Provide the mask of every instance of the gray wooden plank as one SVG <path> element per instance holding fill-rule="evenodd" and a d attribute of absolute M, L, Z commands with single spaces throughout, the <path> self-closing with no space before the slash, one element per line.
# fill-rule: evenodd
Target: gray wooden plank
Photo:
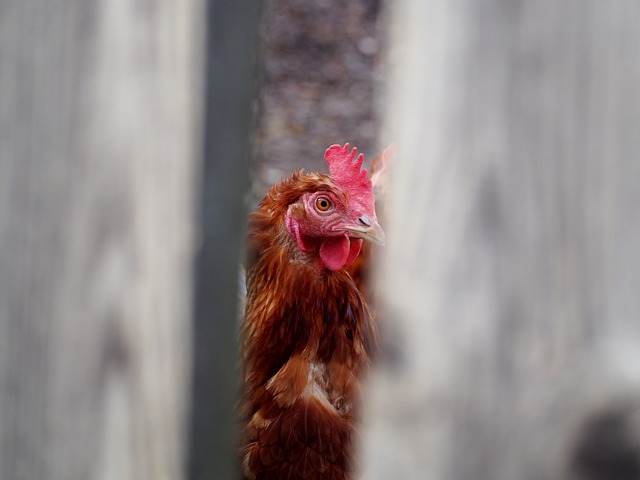
<path fill-rule="evenodd" d="M 386 136 L 398 142 L 398 159 L 393 171 L 392 208 L 382 281 L 389 313 L 382 327 L 389 359 L 372 379 L 362 464 L 368 478 L 493 479 L 638 478 L 640 430 L 636 423 L 640 377 L 640 295 L 640 223 L 636 211 L 640 202 L 640 161 L 640 104 L 637 91 L 640 79 L 640 6 L 634 2 L 491 0 L 421 1 L 394 1 L 391 27 L 390 72 Z M 607 446 L 606 428 L 618 441 L 609 464 L 594 464 L 593 455 Z"/>
<path fill-rule="evenodd" d="M 28 0 L 3 3 L 0 9 L 0 322 L 0 477 L 10 479 L 99 479 L 180 478 L 183 473 L 189 358 L 191 255 L 193 247 L 193 183 L 198 153 L 201 84 L 198 59 L 203 28 L 200 2 L 47 2 Z"/>

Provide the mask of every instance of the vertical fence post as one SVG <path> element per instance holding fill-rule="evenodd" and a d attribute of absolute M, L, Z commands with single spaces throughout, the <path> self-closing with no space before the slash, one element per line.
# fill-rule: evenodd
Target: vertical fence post
<path fill-rule="evenodd" d="M 369 391 L 362 468 L 367 478 L 388 479 L 628 479 L 640 477 L 638 410 L 640 367 L 640 223 L 636 218 L 640 199 L 640 103 L 637 89 L 640 84 L 640 4 L 633 2 L 506 0 L 406 0 L 392 2 L 387 134 L 399 144 L 391 190 L 392 202 L 382 283 L 388 312 L 382 326 L 386 355 Z"/>
<path fill-rule="evenodd" d="M 208 6 L 206 105 L 204 144 L 205 159 L 203 176 L 200 221 L 202 225 L 202 241 L 196 263 L 195 316 L 193 336 L 194 362 L 190 428 L 189 478 L 200 480 L 234 478 L 237 467 L 235 406 L 237 390 L 237 377 L 238 273 L 246 212 L 244 207 L 250 146 L 251 119 L 256 79 L 255 71 L 259 10 L 258 2 L 247 0 L 230 1 L 210 0 Z"/>
<path fill-rule="evenodd" d="M 195 170 L 200 153 L 201 71 L 203 20 L 199 0 L 142 2 L 65 0 L 53 3 L 37 0 L 3 1 L 0 22 L 0 478 L 16 480 L 145 479 L 179 479 L 184 477 L 189 359 L 189 347 Z"/>

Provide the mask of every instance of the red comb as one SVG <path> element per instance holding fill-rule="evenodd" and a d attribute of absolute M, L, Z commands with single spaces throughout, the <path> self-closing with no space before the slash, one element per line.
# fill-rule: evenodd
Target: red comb
<path fill-rule="evenodd" d="M 324 157 L 329 169 L 331 178 L 334 183 L 348 192 L 351 197 L 360 201 L 367 207 L 372 207 L 374 201 L 372 189 L 372 182 L 367 179 L 367 173 L 366 169 L 361 169 L 364 159 L 362 152 L 356 157 L 357 150 L 355 147 L 349 152 L 349 143 L 345 143 L 344 148 L 337 144 L 330 146 L 325 152 Z"/>

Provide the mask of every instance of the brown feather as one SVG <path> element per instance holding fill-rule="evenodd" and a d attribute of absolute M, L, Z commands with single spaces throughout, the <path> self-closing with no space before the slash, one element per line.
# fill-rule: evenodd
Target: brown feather
<path fill-rule="evenodd" d="M 242 331 L 243 388 L 239 412 L 244 426 L 241 451 L 244 477 L 258 479 L 304 479 L 331 478 L 346 480 L 354 468 L 355 424 L 358 416 L 359 394 L 358 384 L 368 368 L 369 358 L 376 344 L 376 332 L 366 304 L 349 273 L 343 270 L 318 269 L 298 247 L 285 228 L 284 219 L 288 207 L 305 193 L 326 190 L 343 196 L 327 175 L 297 173 L 273 187 L 249 219 L 247 245 L 247 302 Z"/>

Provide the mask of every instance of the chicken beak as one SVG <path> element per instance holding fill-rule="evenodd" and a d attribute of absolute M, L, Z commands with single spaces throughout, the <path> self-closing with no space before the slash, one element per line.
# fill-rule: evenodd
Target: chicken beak
<path fill-rule="evenodd" d="M 375 244 L 384 246 L 386 237 L 384 231 L 378 223 L 377 221 L 370 221 L 366 219 L 367 225 L 363 224 L 362 220 L 359 218 L 359 225 L 352 225 L 345 227 L 345 230 L 349 232 L 350 236 L 370 241 Z"/>

